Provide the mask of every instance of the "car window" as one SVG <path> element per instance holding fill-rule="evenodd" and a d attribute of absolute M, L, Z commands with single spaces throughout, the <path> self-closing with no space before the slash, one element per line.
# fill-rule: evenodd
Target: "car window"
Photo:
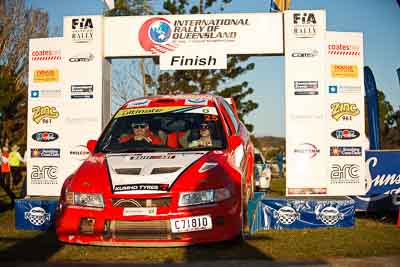
<path fill-rule="evenodd" d="M 205 150 L 222 149 L 226 147 L 226 141 L 220 118 L 217 114 L 215 107 L 200 108 L 182 107 L 162 107 L 158 108 L 138 108 L 122 109 L 118 111 L 100 139 L 96 151 L 108 153 L 137 152 L 170 151 Z"/>
<path fill-rule="evenodd" d="M 239 129 L 239 123 L 230 105 L 224 100 L 223 99 L 222 103 L 229 117 L 231 122 L 232 122 L 236 133 L 238 133 Z"/>

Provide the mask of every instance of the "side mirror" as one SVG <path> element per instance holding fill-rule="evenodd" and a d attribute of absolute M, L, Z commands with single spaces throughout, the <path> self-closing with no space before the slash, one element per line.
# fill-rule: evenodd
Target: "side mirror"
<path fill-rule="evenodd" d="M 228 140 L 229 147 L 234 148 L 238 147 L 242 142 L 241 137 L 237 135 L 232 135 L 234 136 L 229 137 L 229 142 Z"/>
<path fill-rule="evenodd" d="M 93 155 L 94 153 L 95 148 L 97 144 L 97 141 L 95 140 L 90 140 L 86 143 L 88 144 L 86 145 L 90 153 Z"/>

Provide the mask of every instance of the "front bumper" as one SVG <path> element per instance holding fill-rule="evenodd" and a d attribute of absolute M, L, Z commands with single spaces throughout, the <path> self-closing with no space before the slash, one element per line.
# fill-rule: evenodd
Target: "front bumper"
<path fill-rule="evenodd" d="M 184 246 L 199 243 L 215 242 L 232 239 L 240 234 L 241 226 L 241 200 L 232 198 L 219 203 L 189 207 L 161 207 L 157 208 L 157 213 L 153 216 L 136 215 L 130 216 L 124 216 L 123 212 L 124 208 L 109 206 L 104 209 L 93 209 L 70 206 L 61 206 L 57 214 L 56 223 L 56 231 L 59 240 L 63 242 L 93 245 L 117 246 L 153 247 Z M 212 229 L 180 233 L 172 233 L 170 219 L 182 218 L 209 215 L 212 221 Z"/>

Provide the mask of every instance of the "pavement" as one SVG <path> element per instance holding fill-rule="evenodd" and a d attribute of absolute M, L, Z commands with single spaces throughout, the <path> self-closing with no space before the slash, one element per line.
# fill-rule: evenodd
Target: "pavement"
<path fill-rule="evenodd" d="M 79 267 L 101 267 L 105 266 L 120 267 L 163 267 L 167 266 L 176 267 L 261 267 L 306 266 L 321 267 L 325 266 L 342 267 L 373 267 L 377 266 L 392 267 L 400 267 L 400 254 L 399 256 L 377 257 L 355 258 L 329 258 L 320 260 L 306 261 L 280 261 L 256 260 L 208 261 L 173 263 L 152 264 L 140 263 L 140 264 L 128 262 L 119 263 L 111 262 L 22 262 L 16 261 L 4 262 L 0 262 L 1 267 L 20 267 L 30 266 L 35 267 L 60 267 L 64 266 Z"/>

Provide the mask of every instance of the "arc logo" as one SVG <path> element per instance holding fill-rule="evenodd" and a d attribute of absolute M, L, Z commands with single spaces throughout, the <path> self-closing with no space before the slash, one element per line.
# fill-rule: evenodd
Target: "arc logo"
<path fill-rule="evenodd" d="M 352 129 L 338 129 L 332 132 L 331 131 L 331 136 L 334 138 L 341 140 L 349 140 L 358 138 L 360 135 L 361 134 L 357 131 Z"/>
<path fill-rule="evenodd" d="M 58 135 L 58 134 L 53 132 L 41 131 L 43 132 L 38 132 L 33 134 L 32 137 L 33 140 L 40 142 L 49 142 L 57 140 L 59 136 Z"/>
<path fill-rule="evenodd" d="M 356 164 L 346 164 L 342 165 L 338 164 L 333 164 L 331 170 L 331 179 L 333 183 L 358 183 L 360 176 L 359 177 L 360 166 Z"/>
<path fill-rule="evenodd" d="M 175 42 L 171 41 L 172 31 L 173 33 L 173 28 L 171 24 L 168 20 L 161 17 L 156 17 L 148 20 L 143 23 L 139 30 L 139 42 L 141 46 L 145 51 L 149 51 L 153 54 L 162 54 L 169 51 L 174 51 L 178 46 Z"/>
<path fill-rule="evenodd" d="M 32 107 L 33 117 L 33 121 L 38 124 L 41 122 L 46 123 L 48 124 L 52 122 L 52 119 L 56 119 L 59 117 L 59 113 L 55 107 L 49 106 L 38 106 L 33 108 Z"/>
<path fill-rule="evenodd" d="M 36 165 L 35 164 L 32 168 L 31 178 L 33 184 L 57 184 L 57 175 L 58 167 L 56 166 L 46 165 L 41 167 Z"/>
<path fill-rule="evenodd" d="M 352 120 L 352 117 L 354 117 L 360 114 L 360 110 L 358 109 L 357 104 L 336 102 L 336 103 L 331 104 L 331 110 L 332 110 L 331 114 L 332 118 L 339 122 L 340 119 L 347 120 Z"/>

